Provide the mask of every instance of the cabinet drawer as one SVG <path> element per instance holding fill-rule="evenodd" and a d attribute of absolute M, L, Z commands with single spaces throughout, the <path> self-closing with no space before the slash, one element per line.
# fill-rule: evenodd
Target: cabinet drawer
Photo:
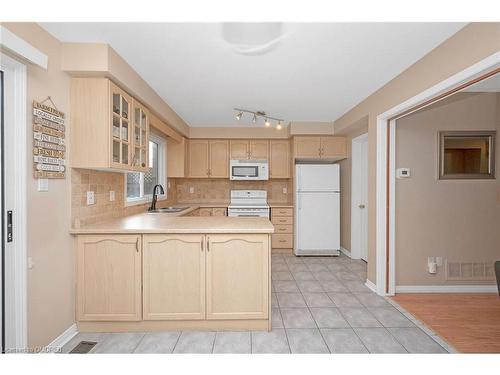
<path fill-rule="evenodd" d="M 275 216 L 293 216 L 293 209 L 291 208 L 272 208 L 272 215 Z"/>
<path fill-rule="evenodd" d="M 291 234 L 273 234 L 272 237 L 272 248 L 292 248 L 293 246 L 293 235 Z"/>
<path fill-rule="evenodd" d="M 274 225 L 276 235 L 277 234 L 289 234 L 293 233 L 293 226 L 291 225 Z"/>
<path fill-rule="evenodd" d="M 273 215 L 271 220 L 273 224 L 290 225 L 294 224 L 293 223 L 293 218 L 291 217 L 287 217 L 283 216 L 283 217 Z"/>

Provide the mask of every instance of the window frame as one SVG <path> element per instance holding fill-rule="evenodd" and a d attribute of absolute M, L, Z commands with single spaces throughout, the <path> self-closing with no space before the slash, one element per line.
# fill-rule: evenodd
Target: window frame
<path fill-rule="evenodd" d="M 438 142 L 438 176 L 439 180 L 492 180 L 496 179 L 496 169 L 495 167 L 496 155 L 495 151 L 496 131 L 439 131 Z M 450 136 L 461 137 L 489 137 L 489 173 L 472 173 L 450 174 L 444 174 L 444 154 L 445 138 Z"/>
<path fill-rule="evenodd" d="M 152 194 L 144 195 L 144 172 L 128 172 L 124 174 L 124 198 L 126 207 L 148 203 L 152 202 Z M 167 148 L 167 142 L 165 138 L 154 133 L 150 133 L 148 143 L 148 148 L 150 141 L 158 144 L 158 184 L 161 184 L 164 188 L 165 194 L 158 194 L 158 200 L 167 200 L 167 166 L 166 162 Z M 127 177 L 128 173 L 141 173 L 140 193 L 140 197 L 134 198 L 127 198 Z"/>

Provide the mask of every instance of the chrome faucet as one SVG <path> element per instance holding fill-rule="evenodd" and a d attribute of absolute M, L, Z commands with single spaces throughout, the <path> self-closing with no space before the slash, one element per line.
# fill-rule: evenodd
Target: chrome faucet
<path fill-rule="evenodd" d="M 157 193 L 158 195 L 157 190 L 159 187 L 159 194 L 164 194 L 164 188 L 159 184 L 158 184 L 154 186 L 153 191 L 153 196 L 152 200 L 151 205 L 148 210 L 149 211 L 156 211 Z"/>

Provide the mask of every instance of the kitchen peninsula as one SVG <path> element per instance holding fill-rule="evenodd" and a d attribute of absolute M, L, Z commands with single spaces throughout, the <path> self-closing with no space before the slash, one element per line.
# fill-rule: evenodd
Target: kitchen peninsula
<path fill-rule="evenodd" d="M 79 332 L 103 332 L 201 329 L 214 330 L 271 330 L 271 282 L 270 273 L 271 251 L 270 238 L 275 229 L 267 218 L 247 217 L 198 217 L 182 216 L 198 208 L 192 205 L 179 213 L 144 213 L 72 229 L 71 233 L 75 236 L 77 275 L 76 319 Z"/>

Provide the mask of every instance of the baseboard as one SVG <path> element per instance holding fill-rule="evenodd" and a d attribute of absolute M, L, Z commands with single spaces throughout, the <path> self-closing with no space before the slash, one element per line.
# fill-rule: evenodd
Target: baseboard
<path fill-rule="evenodd" d="M 410 285 L 407 286 L 404 285 L 400 286 L 396 286 L 396 293 L 498 293 L 497 285 L 414 285 L 416 286 Z"/>
<path fill-rule="evenodd" d="M 343 247 L 340 247 L 340 251 L 345 255 L 349 257 L 351 257 L 351 252 Z"/>
<path fill-rule="evenodd" d="M 372 291 L 375 293 L 377 293 L 377 289 L 375 284 L 369 280 L 367 279 L 365 283 L 365 287 L 366 286 Z"/>
<path fill-rule="evenodd" d="M 60 352 L 63 346 L 71 340 L 74 336 L 78 334 L 78 331 L 76 323 L 74 323 L 59 336 L 55 339 L 49 344 L 45 347 L 45 352 L 48 353 L 53 353 Z"/>

